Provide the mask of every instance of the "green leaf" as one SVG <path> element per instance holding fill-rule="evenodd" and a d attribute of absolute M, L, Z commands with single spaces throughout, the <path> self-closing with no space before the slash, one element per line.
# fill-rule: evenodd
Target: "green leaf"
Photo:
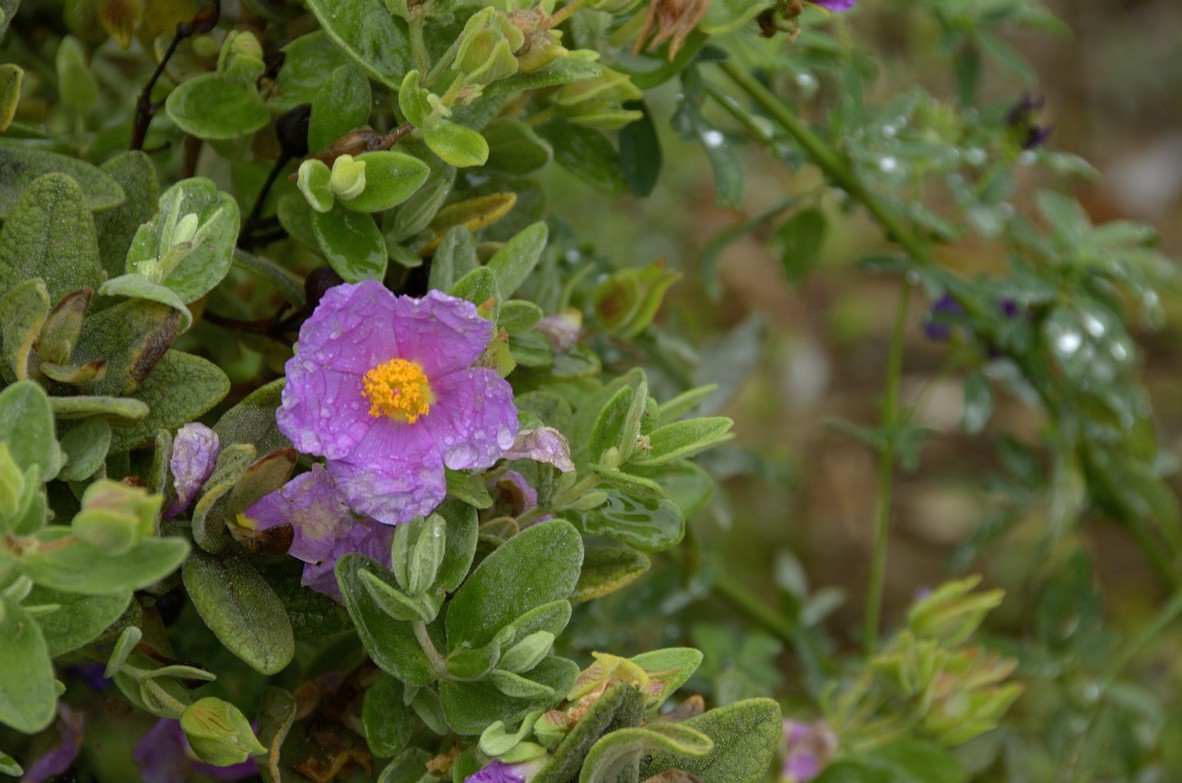
<path fill-rule="evenodd" d="M 637 391 L 627 386 L 622 386 L 607 401 L 600 410 L 596 418 L 591 434 L 588 456 L 592 463 L 599 463 L 602 459 L 605 451 L 610 448 L 618 448 L 619 444 L 628 438 L 634 441 L 639 432 L 639 421 L 628 423 L 628 412 L 632 407 Z M 645 392 L 647 394 L 647 384 L 644 384 Z"/>
<path fill-rule="evenodd" d="M 98 211 L 113 207 L 123 202 L 125 195 L 119 184 L 99 168 L 76 158 L 43 150 L 14 147 L 0 147 L 0 218 L 7 219 L 22 194 L 38 179 L 47 173 L 62 173 L 74 180 L 83 192 L 86 206 L 91 210 Z"/>
<path fill-rule="evenodd" d="M 462 735 L 478 735 L 497 720 L 511 726 L 532 710 L 547 708 L 558 702 L 570 689 L 578 673 L 578 666 L 573 662 L 562 658 L 550 657 L 541 662 L 529 675 L 528 681 L 537 685 L 538 697 L 515 698 L 504 694 L 491 681 L 465 682 L 443 681 L 440 685 L 440 697 L 448 723 L 453 731 Z"/>
<path fill-rule="evenodd" d="M 800 285 L 820 260 L 828 226 L 825 216 L 819 209 L 812 207 L 796 212 L 776 229 L 775 238 L 780 250 L 780 258 L 788 280 L 794 285 Z"/>
<path fill-rule="evenodd" d="M 110 279 L 103 283 L 98 292 L 101 296 L 116 297 L 123 297 L 159 303 L 177 312 L 180 320 L 178 333 L 185 333 L 190 327 L 193 320 L 192 313 L 178 294 L 169 287 L 153 282 L 140 274 L 125 274 Z"/>
<path fill-rule="evenodd" d="M 132 593 L 128 591 L 103 595 L 84 595 L 53 590 L 38 584 L 24 601 L 26 606 L 57 605 L 56 611 L 38 616 L 37 620 L 43 633 L 50 656 L 56 657 L 79 648 L 94 640 L 120 617 L 130 604 Z"/>
<path fill-rule="evenodd" d="M 702 758 L 691 758 L 661 750 L 654 752 L 647 762 L 642 761 L 640 772 L 642 779 L 672 769 L 680 769 L 712 783 L 756 783 L 763 780 L 779 748 L 782 718 L 779 705 L 771 699 L 750 699 L 712 710 L 679 724 L 697 730 L 714 740 L 714 748 Z"/>
<path fill-rule="evenodd" d="M 818 783 L 828 780 L 841 781 L 850 768 L 857 769 L 860 774 L 854 779 L 859 780 L 867 779 L 892 783 L 963 783 L 971 778 L 954 755 L 933 743 L 911 738 L 906 738 L 860 755 L 855 760 L 839 762 L 818 779 Z"/>
<path fill-rule="evenodd" d="M 268 99 L 268 105 L 273 112 L 280 113 L 288 111 L 301 104 L 309 104 L 313 102 L 324 84 L 325 74 L 330 74 L 337 68 L 348 63 L 348 59 L 334 44 L 322 30 L 317 29 L 290 42 L 281 49 L 285 57 L 275 81 L 279 94 Z"/>
<path fill-rule="evenodd" d="M 362 717 L 366 740 L 370 751 L 379 758 L 391 757 L 401 753 L 407 746 L 416 725 L 412 711 L 403 703 L 403 683 L 384 673 L 366 693 L 363 704 Z"/>
<path fill-rule="evenodd" d="M 548 229 L 545 223 L 539 221 L 525 228 L 504 244 L 488 262 L 487 267 L 496 277 L 500 295 L 507 298 L 511 296 L 527 279 L 540 259 L 548 238 Z"/>
<path fill-rule="evenodd" d="M 713 747 L 713 742 L 708 736 L 684 723 L 654 723 L 642 728 L 623 728 L 605 734 L 590 750 L 584 760 L 578 783 L 606 783 L 610 781 L 637 779 L 637 773 L 643 756 L 648 759 L 652 753 L 661 752 L 670 756 L 692 759 L 698 759 L 709 754 Z"/>
<path fill-rule="evenodd" d="M 85 419 L 91 417 L 101 417 L 113 426 L 126 427 L 141 423 L 151 411 L 143 401 L 128 398 L 98 395 L 77 395 L 66 397 L 51 397 L 50 402 L 55 418 L 62 421 Z"/>
<path fill-rule="evenodd" d="M 235 200 L 207 178 L 195 177 L 177 182 L 160 196 L 156 218 L 138 229 L 126 258 L 125 273 L 136 273 L 141 263 L 154 260 L 165 265 L 172 254 L 181 254 L 174 268 L 165 271 L 163 280 L 156 280 L 177 293 L 183 302 L 190 303 L 203 296 L 225 277 L 231 265 L 240 225 L 239 209 Z M 196 215 L 196 230 L 189 240 L 177 237 L 178 224 L 189 215 Z"/>
<path fill-rule="evenodd" d="M 516 535 L 483 560 L 455 595 L 446 618 L 447 639 L 452 647 L 467 643 L 475 647 L 487 644 L 502 628 L 533 608 L 569 596 L 577 581 L 583 557 L 582 538 L 572 525 L 559 520 L 535 525 Z"/>
<path fill-rule="evenodd" d="M 120 205 L 96 213 L 94 217 L 97 232 L 101 264 L 109 279 L 123 274 L 127 255 L 133 238 L 140 226 L 151 219 L 157 208 L 157 202 L 160 194 L 155 167 L 149 157 L 141 151 L 133 150 L 118 154 L 103 163 L 101 169 L 121 187 L 127 197 Z"/>
<path fill-rule="evenodd" d="M 388 262 L 385 240 L 374 221 L 368 214 L 352 211 L 337 205 L 329 212 L 311 212 L 312 228 L 318 245 L 331 266 L 346 282 L 355 283 L 364 280 L 383 280 Z"/>
<path fill-rule="evenodd" d="M 615 681 L 609 685 L 600 698 L 593 703 L 584 715 L 566 735 L 554 751 L 548 763 L 530 783 L 566 783 L 577 779 L 586 756 L 594 744 L 606 733 L 612 729 L 638 726 L 642 720 L 644 699 L 641 693 L 629 684 L 621 681 Z"/>
<path fill-rule="evenodd" d="M 149 405 L 150 413 L 140 423 L 130 428 L 117 430 L 113 434 L 111 453 L 118 453 L 151 440 L 158 429 L 175 430 L 184 424 L 195 420 L 219 403 L 229 391 L 230 383 L 225 373 L 209 361 L 193 355 L 171 350 L 164 355 L 151 374 L 134 394 L 134 398 Z"/>
<path fill-rule="evenodd" d="M 3 340 L 3 356 L 17 379 L 25 381 L 28 377 L 29 362 L 42 327 L 50 311 L 49 295 L 44 283 L 40 278 L 34 278 L 11 288 L 0 300 L 0 334 Z"/>
<path fill-rule="evenodd" d="M 444 120 L 433 126 L 422 129 L 423 138 L 428 147 L 445 162 L 458 168 L 484 165 L 489 155 L 489 144 L 479 132 L 453 122 Z"/>
<path fill-rule="evenodd" d="M 83 112 L 98 98 L 98 86 L 89 68 L 81 41 L 73 35 L 68 35 L 62 39 L 55 54 L 55 65 L 58 78 L 58 97 L 62 104 L 78 112 Z"/>
<path fill-rule="evenodd" d="M 8 128 L 14 117 L 19 103 L 24 72 L 18 65 L 6 63 L 0 65 L 0 132 L 4 132 Z"/>
<path fill-rule="evenodd" d="M 270 114 L 253 83 L 242 82 L 221 73 L 205 73 L 183 82 L 169 94 L 165 102 L 165 109 L 170 119 L 184 132 L 205 140 L 229 140 L 258 130 L 268 123 Z"/>
<path fill-rule="evenodd" d="M 701 651 L 691 648 L 666 648 L 640 654 L 631 658 L 632 662 L 644 669 L 650 676 L 650 687 L 655 683 L 659 683 L 661 687 L 659 691 L 646 693 L 648 709 L 652 710 L 659 707 L 685 682 L 689 679 L 702 663 L 704 655 Z"/>
<path fill-rule="evenodd" d="M 168 350 L 177 333 L 181 317 L 178 311 L 167 305 L 151 301 L 132 300 L 115 305 L 88 317 L 74 352 L 73 361 L 83 363 L 102 359 L 106 361 L 106 377 L 87 386 L 86 391 L 96 395 L 124 395 L 137 391 Z"/>
<path fill-rule="evenodd" d="M 269 585 L 243 556 L 234 554 L 224 557 L 216 557 L 195 549 L 182 571 L 185 587 L 197 612 L 226 648 L 256 670 L 264 674 L 274 674 L 281 670 L 291 661 L 295 651 L 292 626 L 282 603 Z"/>
<path fill-rule="evenodd" d="M 499 315 L 502 299 L 501 293 L 495 274 L 487 267 L 479 267 L 464 275 L 453 285 L 448 293 L 452 296 L 474 303 L 482 315 L 495 322 Z M 485 315 L 483 307 L 491 301 L 491 310 Z"/>
<path fill-rule="evenodd" d="M 654 466 L 664 464 L 696 453 L 728 439 L 733 420 L 725 417 L 705 417 L 678 421 L 660 427 L 648 434 L 650 450 L 633 459 L 636 465 Z"/>
<path fill-rule="evenodd" d="M 280 378 L 257 389 L 224 414 L 214 427 L 223 448 L 237 443 L 248 443 L 256 446 L 257 452 L 264 454 L 293 446 L 290 440 L 278 430 L 275 418 L 275 411 L 281 403 L 285 378 Z"/>
<path fill-rule="evenodd" d="M 447 523 L 445 552 L 436 574 L 435 586 L 445 592 L 451 592 L 458 588 L 468 574 L 476 552 L 479 533 L 477 514 L 474 508 L 458 500 L 448 499 L 435 511 L 442 516 Z"/>
<path fill-rule="evenodd" d="M 35 534 L 41 546 L 20 559 L 20 568 L 41 586 L 72 593 L 107 595 L 148 587 L 173 572 L 184 560 L 189 550 L 188 543 L 178 538 L 144 539 L 123 555 L 111 555 L 75 538 L 71 528 L 55 524 Z"/>
<path fill-rule="evenodd" d="M 431 173 L 430 167 L 418 158 L 396 151 L 378 151 L 360 154 L 356 159 L 365 162 L 365 189 L 353 199 L 341 199 L 341 203 L 349 209 L 367 213 L 384 211 L 404 202 L 422 186 Z"/>
<path fill-rule="evenodd" d="M 435 679 L 434 670 L 419 644 L 410 623 L 394 620 L 374 601 L 361 576 L 361 572 L 367 572 L 379 578 L 390 587 L 398 589 L 394 574 L 374 561 L 359 554 L 352 553 L 344 556 L 337 563 L 335 571 L 348 611 L 356 626 L 358 636 L 374 663 L 385 672 L 410 685 L 430 685 Z M 442 640 L 435 624 L 427 628 L 434 631 L 433 639 L 438 647 Z"/>
<path fill-rule="evenodd" d="M 622 176 L 632 194 L 643 197 L 651 194 L 659 178 L 662 165 L 662 152 L 655 125 L 646 101 L 630 101 L 623 104 L 625 110 L 638 110 L 642 112 L 642 118 L 625 125 L 619 132 L 619 153 Z"/>
<path fill-rule="evenodd" d="M 619 155 L 606 136 L 599 131 L 557 119 L 548 122 L 536 129 L 539 135 L 551 145 L 556 161 L 571 173 L 596 188 L 608 192 L 623 192 L 627 186 L 621 171 Z"/>
<path fill-rule="evenodd" d="M 500 80 L 486 87 L 483 94 L 487 97 L 533 90 L 596 78 L 603 74 L 603 68 L 595 62 L 591 60 L 567 56 L 559 58 L 540 68 L 527 73 L 518 73 L 508 78 Z"/>
<path fill-rule="evenodd" d="M 519 176 L 541 169 L 549 163 L 552 157 L 552 151 L 549 145 L 529 126 L 519 120 L 506 117 L 497 117 L 482 129 L 482 133 L 489 146 L 489 155 L 485 167 Z"/>
<path fill-rule="evenodd" d="M 988 380 L 980 369 L 971 371 L 965 378 L 964 385 L 964 412 L 963 425 L 966 432 L 970 434 L 978 434 L 983 431 L 993 413 L 994 403 L 992 392 Z"/>
<path fill-rule="evenodd" d="M 400 87 L 403 76 L 409 67 L 408 56 L 411 49 L 405 21 L 391 12 L 382 0 L 308 0 L 307 5 L 319 21 L 322 28 L 344 54 L 373 78 L 396 90 Z"/>
<path fill-rule="evenodd" d="M 6 444 L 17 466 L 24 470 L 36 464 L 42 481 L 47 481 L 55 477 L 63 460 L 55 435 L 53 416 L 48 397 L 42 388 L 32 381 L 20 381 L 0 391 L 0 443 Z"/>
<path fill-rule="evenodd" d="M 458 278 L 467 274 L 476 268 L 477 261 L 475 241 L 470 230 L 462 225 L 455 225 L 447 231 L 434 254 L 429 279 L 429 287 L 436 290 L 447 291 L 453 288 Z"/>
<path fill-rule="evenodd" d="M 76 182 L 64 173 L 49 173 L 32 182 L 11 208 L 0 231 L 0 289 L 8 289 L 28 279 L 39 277 L 44 280 L 51 300 L 55 303 L 68 293 L 79 289 L 97 287 L 102 277 L 95 226 L 85 194 Z M 2 181 L 5 150 L 0 149 L 0 181 Z"/>
<path fill-rule="evenodd" d="M 0 723 L 26 734 L 34 734 L 48 727 L 54 718 L 57 699 L 52 665 L 48 649 L 37 621 L 21 606 L 0 595 L 0 638 L 5 642 L 0 647 Z"/>
<path fill-rule="evenodd" d="M 10 756 L 2 751 L 0 751 L 0 774 L 8 775 L 14 778 L 21 776 L 25 770 Z M 0 19 L 0 34 L 2 34 L 3 22 L 7 20 Z M 0 127 L 0 131 L 2 131 L 3 127 Z M 3 9 L 0 9 L 1 14 Z"/>
<path fill-rule="evenodd" d="M 325 148 L 349 132 L 367 124 L 372 108 L 372 99 L 370 85 L 366 75 L 353 65 L 342 65 L 332 70 L 317 93 L 312 103 L 308 132 L 308 149 L 313 151 Z"/>
<path fill-rule="evenodd" d="M 112 435 L 111 426 L 106 420 L 99 418 L 87 418 L 72 428 L 61 438 L 61 446 L 66 458 L 66 464 L 59 474 L 59 478 L 70 481 L 81 481 L 93 475 L 103 464 L 109 449 Z"/>
<path fill-rule="evenodd" d="M 583 565 L 577 584 L 570 598 L 575 602 L 582 602 L 607 595 L 635 581 L 650 568 L 651 562 L 648 557 L 627 547 L 592 546 L 586 549 Z"/>
<path fill-rule="evenodd" d="M 668 549 L 680 542 L 684 534 L 685 522 L 679 508 L 671 500 L 655 498 L 632 498 L 613 490 L 608 492 L 608 501 L 599 507 L 573 516 L 578 520 L 581 529 L 588 535 L 608 535 L 643 552 L 656 552 Z"/>

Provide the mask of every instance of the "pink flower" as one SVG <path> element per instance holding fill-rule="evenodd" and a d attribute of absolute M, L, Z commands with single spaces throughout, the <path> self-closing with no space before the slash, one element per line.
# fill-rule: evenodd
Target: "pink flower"
<path fill-rule="evenodd" d="M 445 498 L 445 467 L 455 470 L 491 467 L 513 443 L 518 427 L 511 386 L 493 370 L 473 366 L 493 335 L 493 324 L 479 316 L 473 304 L 433 290 L 421 299 L 395 295 L 374 280 L 337 286 L 327 292 L 300 331 L 298 353 L 286 364 L 287 380 L 277 418 L 279 427 L 301 451 L 326 457 L 331 475 L 350 508 L 385 524 L 395 524 L 429 512 Z"/>

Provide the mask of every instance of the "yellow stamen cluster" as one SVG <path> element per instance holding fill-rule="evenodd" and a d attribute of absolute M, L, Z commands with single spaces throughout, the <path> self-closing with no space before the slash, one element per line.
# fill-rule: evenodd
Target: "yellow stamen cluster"
<path fill-rule="evenodd" d="M 383 416 L 398 419 L 407 423 L 414 423 L 419 417 L 427 414 L 434 396 L 422 367 L 418 363 L 396 358 L 378 365 L 367 372 L 363 378 L 363 395 L 371 404 L 369 414 L 376 418 Z"/>

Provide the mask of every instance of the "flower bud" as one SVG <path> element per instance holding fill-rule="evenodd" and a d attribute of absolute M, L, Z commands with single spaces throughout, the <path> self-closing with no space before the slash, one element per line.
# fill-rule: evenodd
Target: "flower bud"
<path fill-rule="evenodd" d="M 72 528 L 78 538 L 111 555 L 119 555 L 127 553 L 146 537 L 152 534 L 163 500 L 163 495 L 149 494 L 144 488 L 132 487 L 113 481 L 104 479 L 95 482 L 88 487 L 82 498 L 82 508 L 72 521 Z"/>
<path fill-rule="evenodd" d="M 356 198 L 364 191 L 366 183 L 365 172 L 365 161 L 346 154 L 339 157 L 334 161 L 331 172 L 329 184 L 332 192 L 338 197 L 345 200 Z"/>
<path fill-rule="evenodd" d="M 266 753 L 266 748 L 259 743 L 246 718 L 235 706 L 215 697 L 205 697 L 186 708 L 180 719 L 181 727 L 195 754 L 203 761 L 218 766 L 228 766 L 242 762 L 251 756 Z"/>

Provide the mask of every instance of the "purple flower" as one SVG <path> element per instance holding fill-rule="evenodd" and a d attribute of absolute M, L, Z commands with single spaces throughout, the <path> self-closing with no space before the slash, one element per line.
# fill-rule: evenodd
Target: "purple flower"
<path fill-rule="evenodd" d="M 494 759 L 474 775 L 468 777 L 464 783 L 526 783 L 538 770 L 542 765 L 541 760 L 536 760 L 514 764 L 507 764 L 497 759 Z"/>
<path fill-rule="evenodd" d="M 140 769 L 142 783 L 185 783 L 191 771 L 222 781 L 237 781 L 258 775 L 258 767 L 252 759 L 226 767 L 221 767 L 196 760 L 177 719 L 160 719 L 137 743 L 133 751 L 133 760 Z"/>
<path fill-rule="evenodd" d="M 582 316 L 581 312 L 572 308 L 567 308 L 561 312 L 543 317 L 538 326 L 538 330 L 555 351 L 568 351 L 578 340 L 581 331 L 582 321 Z"/>
<path fill-rule="evenodd" d="M 113 686 L 113 680 L 104 676 L 105 664 L 96 662 L 85 662 L 66 667 L 65 671 L 72 675 L 75 675 L 93 691 L 101 693 Z"/>
<path fill-rule="evenodd" d="M 854 7 L 858 0 L 808 0 L 811 4 L 816 5 L 830 11 L 846 11 Z"/>
<path fill-rule="evenodd" d="M 219 436 L 211 429 L 199 423 L 189 423 L 179 429 L 174 440 L 170 466 L 174 479 L 176 499 L 163 514 L 164 519 L 172 518 L 187 509 L 214 469 L 220 449 Z"/>
<path fill-rule="evenodd" d="M 293 527 L 293 542 L 287 553 L 305 562 L 301 584 L 341 601 L 342 597 L 333 569 L 339 557 L 351 552 L 357 552 L 389 565 L 393 529 L 368 520 L 355 518 L 342 498 L 330 472 L 323 465 L 315 464 L 310 472 L 297 476 L 280 489 L 262 498 L 243 513 L 239 520 L 244 526 L 262 530 L 288 523 Z"/>
<path fill-rule="evenodd" d="M 338 488 L 352 509 L 385 524 L 396 524 L 429 512 L 445 498 L 444 466 L 454 470 L 491 467 L 513 443 L 518 427 L 511 386 L 493 370 L 473 366 L 493 335 L 493 324 L 479 316 L 474 304 L 434 291 L 419 299 L 395 295 L 374 280 L 338 286 L 328 291 L 300 330 L 298 354 L 286 364 L 287 380 L 277 418 L 280 429 L 303 452 L 325 456 Z"/>
<path fill-rule="evenodd" d="M 496 479 L 491 488 L 499 492 L 513 516 L 519 516 L 526 511 L 536 507 L 538 498 L 536 490 L 529 484 L 523 475 L 516 471 L 506 470 L 500 477 Z"/>
<path fill-rule="evenodd" d="M 81 749 L 85 717 L 83 713 L 72 709 L 63 702 L 59 702 L 57 728 L 60 737 L 59 742 L 29 764 L 20 783 L 42 783 L 67 771 L 73 764 Z"/>
<path fill-rule="evenodd" d="M 950 294 L 945 293 L 933 303 L 929 311 L 925 314 L 922 326 L 925 335 L 930 339 L 936 341 L 946 341 L 951 337 L 953 329 L 953 323 L 961 318 L 964 314 L 962 306 Z"/>
<path fill-rule="evenodd" d="M 573 471 L 575 467 L 571 459 L 569 443 L 562 433 L 548 425 L 531 429 L 521 430 L 512 445 L 502 456 L 507 459 L 531 459 L 538 462 L 551 464 L 563 472 Z"/>
<path fill-rule="evenodd" d="M 783 731 L 783 749 L 784 755 L 780 783 L 807 783 L 820 775 L 837 749 L 837 738 L 824 722 L 802 723 L 785 719 Z"/>
<path fill-rule="evenodd" d="M 1020 100 L 1008 111 L 1005 122 L 1019 134 L 1022 149 L 1026 150 L 1040 146 L 1048 140 L 1053 131 L 1053 125 L 1040 125 L 1035 122 L 1035 114 L 1045 106 L 1045 98 L 1034 98 L 1028 94 L 1024 94 Z"/>

